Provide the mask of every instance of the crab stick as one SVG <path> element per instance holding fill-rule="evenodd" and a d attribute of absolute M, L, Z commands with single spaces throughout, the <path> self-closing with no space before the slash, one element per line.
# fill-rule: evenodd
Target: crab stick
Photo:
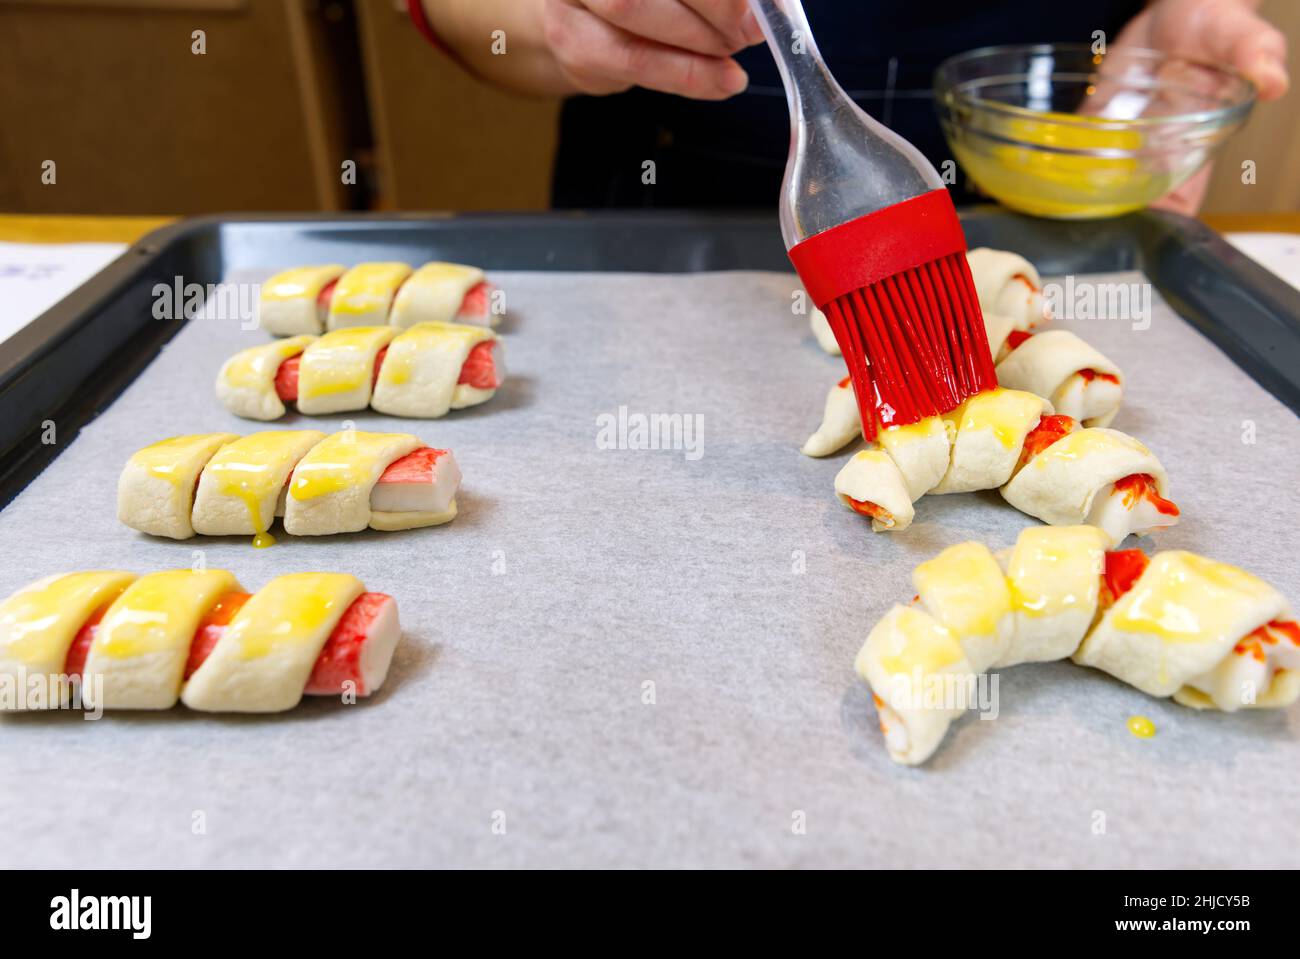
<path fill-rule="evenodd" d="M 396 602 L 390 595 L 367 591 L 352 602 L 330 634 L 314 664 L 304 694 L 309 695 L 338 695 L 350 691 L 361 697 L 368 696 L 384 683 L 395 648 L 401 635 Z M 202 622 L 192 642 L 185 672 L 186 681 L 203 664 L 224 635 L 234 617 L 253 595 L 248 593 L 232 592 L 224 596 Z"/>
<path fill-rule="evenodd" d="M 0 603 L 0 674 L 21 680 L 24 693 L 42 679 L 57 693 L 0 699 L 0 709 L 40 709 L 79 705 L 67 694 L 80 688 L 84 705 L 91 708 L 162 710 L 182 701 L 192 708 L 210 711 L 270 712 L 292 707 L 304 694 L 368 696 L 383 685 L 401 632 L 396 603 L 390 595 L 368 591 L 354 576 L 328 573 L 291 574 L 274 579 L 256 593 L 248 593 L 228 571 L 186 569 L 137 576 L 121 572 L 87 572 L 51 576 L 32 584 Z"/>
<path fill-rule="evenodd" d="M 259 301 L 260 326 L 277 336 L 312 334 L 355 326 L 384 325 L 403 327 L 430 321 L 463 323 L 489 328 L 498 324 L 497 291 L 478 268 L 434 261 L 415 269 L 401 262 L 370 262 L 348 268 L 338 264 L 292 268 L 276 274 L 262 285 Z"/>
<path fill-rule="evenodd" d="M 365 529 L 396 530 L 438 525 L 454 519 L 461 472 L 450 450 L 429 448 L 412 434 L 345 431 L 331 435 L 311 430 L 261 432 L 242 437 L 223 433 L 166 440 L 137 452 L 123 469 L 118 488 L 119 519 L 134 529 L 181 540 L 194 535 L 253 535 L 254 545 L 269 546 L 275 541 L 268 531 L 278 516 L 284 517 L 284 530 L 291 535 L 329 535 Z"/>
<path fill-rule="evenodd" d="M 481 342 L 472 348 L 460 372 L 457 383 L 483 390 L 496 389 L 500 384 L 495 357 L 499 345 L 496 341 Z M 276 370 L 274 381 L 276 393 L 283 403 L 296 403 L 298 399 L 299 377 L 302 355 L 298 353 L 285 359 Z M 384 346 L 375 357 L 372 386 L 378 379 L 388 348 Z"/>
<path fill-rule="evenodd" d="M 248 419 L 273 420 L 285 414 L 287 404 L 295 404 L 300 414 L 319 415 L 364 409 L 368 406 L 393 416 L 437 418 L 452 410 L 478 405 L 490 399 L 506 379 L 502 342 L 493 331 L 481 327 L 428 321 L 402 330 L 392 326 L 358 326 L 335 330 L 320 337 L 301 336 L 248 348 L 234 355 L 222 367 L 215 382 L 216 395 L 230 411 Z"/>

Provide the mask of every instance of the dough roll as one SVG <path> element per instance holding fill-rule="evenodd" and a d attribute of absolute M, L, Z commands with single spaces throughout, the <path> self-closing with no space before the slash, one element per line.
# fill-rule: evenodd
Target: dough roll
<path fill-rule="evenodd" d="M 318 431 L 272 431 L 240 437 L 227 433 L 166 440 L 135 453 L 124 467 L 118 486 L 118 517 L 126 525 L 146 533 L 182 540 L 194 535 L 252 535 L 258 547 L 275 542 L 268 532 L 276 517 L 283 516 L 285 531 L 293 535 L 328 535 L 365 529 L 396 530 L 438 525 L 455 519 L 461 474 L 452 452 L 425 446 L 415 435 L 345 431 L 328 436 Z M 155 471 L 165 470 L 172 457 L 184 462 L 177 481 L 156 479 Z M 168 496 L 157 497 L 160 482 Z"/>
<path fill-rule="evenodd" d="M 904 531 L 915 515 L 911 505 L 927 493 L 953 493 L 998 488 L 1010 505 L 1051 525 L 1089 524 L 1104 530 L 1115 543 L 1132 533 L 1141 535 L 1176 524 L 1179 508 L 1167 498 L 1167 478 L 1163 467 L 1153 453 L 1134 438 L 1110 429 L 1080 427 L 1069 417 L 1051 414 L 1050 404 L 1033 394 L 999 388 L 970 398 L 950 414 L 902 427 L 881 430 L 878 449 L 852 457 L 835 478 L 836 495 L 846 507 L 872 518 L 874 530 Z M 898 493 L 902 489 L 910 500 L 904 509 Z"/>
<path fill-rule="evenodd" d="M 1273 587 L 1243 570 L 1184 551 L 1160 552 L 1149 560 L 1137 550 L 1111 557 L 1123 566 L 1108 577 L 1108 609 L 1074 654 L 1074 662 L 1097 668 L 1155 697 L 1170 697 L 1187 706 L 1231 712 L 1241 709 L 1285 707 L 1300 697 L 1300 629 L 1286 599 Z"/>
<path fill-rule="evenodd" d="M 276 336 L 314 334 L 355 326 L 391 325 L 403 328 L 426 322 L 451 322 L 493 328 L 500 320 L 494 306 L 497 292 L 479 268 L 443 262 L 429 262 L 415 270 L 401 262 L 374 262 L 347 268 L 339 264 L 295 268 L 278 273 L 262 285 L 259 301 L 259 326 Z"/>
<path fill-rule="evenodd" d="M 81 689 L 82 705 L 92 709 L 169 709 L 179 702 L 204 711 L 273 712 L 293 708 L 304 694 L 366 697 L 383 685 L 401 632 L 395 601 L 387 594 L 368 592 L 354 576 L 329 573 L 290 574 L 276 578 L 250 596 L 229 572 L 218 570 L 176 570 L 143 575 L 109 571 L 64 574 L 39 580 L 0 603 L 0 679 L 23 684 L 23 689 Z M 0 709 L 37 709 L 76 705 L 71 698 L 27 697 L 0 700 Z"/>
<path fill-rule="evenodd" d="M 982 312 L 995 314 L 1009 318 L 1015 330 L 1030 331 L 1050 317 L 1048 305 L 1043 295 L 1041 277 L 1029 261 L 1016 253 L 986 248 L 977 248 L 969 251 L 967 257 Z"/>
<path fill-rule="evenodd" d="M 1118 413 L 1123 399 L 1123 375 L 1115 364 L 1069 331 L 1051 330 L 1035 334 L 1016 332 L 1007 318 L 985 312 L 984 317 L 991 350 L 998 358 L 996 370 L 1002 388 L 1031 393 L 1047 401 L 1056 413 L 1069 416 L 1087 427 L 1108 427 Z M 800 449 L 806 455 L 814 457 L 830 456 L 862 436 L 862 424 L 851 381 L 846 376 L 827 392 L 821 424 Z"/>
<path fill-rule="evenodd" d="M 995 368 L 1000 386 L 1033 393 L 1049 401 L 1057 413 L 1069 416 L 1088 427 L 1110 425 L 1119 411 L 1123 397 L 1123 375 L 1119 367 L 1072 332 L 1064 330 L 1048 330 L 1032 334 L 1011 332 L 1001 346 L 990 344 L 998 360 Z M 986 314 L 986 327 L 998 321 L 997 316 Z"/>
<path fill-rule="evenodd" d="M 1283 708 L 1300 698 L 1300 628 L 1284 599 L 1271 587 L 1242 570 L 1185 552 L 1160 553 L 1149 561 L 1139 550 L 1107 551 L 1107 535 L 1091 526 L 1029 528 L 1022 532 L 1014 548 L 995 556 L 980 543 L 962 543 L 916 568 L 912 581 L 917 594 L 911 606 L 895 606 L 873 627 L 856 659 L 857 672 L 870 686 L 891 759 L 909 766 L 923 762 L 936 750 L 951 722 L 974 704 L 979 675 L 988 669 L 1068 658 L 1103 670 L 1153 696 L 1169 696 L 1193 708 L 1229 710 L 1252 707 Z"/>
<path fill-rule="evenodd" d="M 491 399 L 506 377 L 502 340 L 485 327 L 429 321 L 400 330 L 392 326 L 349 327 L 318 336 L 300 336 L 252 347 L 236 354 L 223 365 L 216 380 L 216 394 L 226 408 L 245 419 L 274 420 L 286 414 L 286 404 L 294 403 L 302 414 L 319 415 L 372 408 L 385 414 L 413 418 L 438 418 L 452 410 L 478 405 Z"/>
<path fill-rule="evenodd" d="M 802 446 L 801 451 L 804 455 L 818 458 L 833 455 L 863 435 L 860 412 L 850 378 L 846 376 L 831 387 L 825 400 L 821 424 Z"/>

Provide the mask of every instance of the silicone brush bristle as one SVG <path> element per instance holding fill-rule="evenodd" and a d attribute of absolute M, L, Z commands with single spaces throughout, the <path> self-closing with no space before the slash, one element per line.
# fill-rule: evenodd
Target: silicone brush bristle
<path fill-rule="evenodd" d="M 826 305 L 825 312 L 847 363 L 863 417 L 864 431 L 871 440 L 879 428 L 914 423 L 924 418 L 949 412 L 970 396 L 998 386 L 982 317 L 975 302 L 973 285 L 961 254 L 955 254 L 846 294 Z M 960 257 L 961 265 L 950 262 Z"/>
<path fill-rule="evenodd" d="M 803 281 L 825 313 L 846 361 L 861 412 L 864 434 L 871 441 L 881 427 L 909 424 L 951 411 L 969 397 L 998 385 L 974 284 L 965 255 L 964 237 L 946 191 L 935 191 L 850 222 L 804 241 L 789 251 Z"/>

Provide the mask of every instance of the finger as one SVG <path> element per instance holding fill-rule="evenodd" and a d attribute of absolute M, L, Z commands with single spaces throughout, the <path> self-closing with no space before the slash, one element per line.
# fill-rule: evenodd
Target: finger
<path fill-rule="evenodd" d="M 1204 167 L 1176 189 L 1150 204 L 1151 208 L 1166 210 L 1189 216 L 1195 216 L 1199 210 L 1209 186 L 1213 167 L 1208 162 Z"/>
<path fill-rule="evenodd" d="M 1255 83 L 1263 100 L 1274 99 L 1284 94 L 1289 83 L 1286 67 L 1287 43 L 1284 35 L 1247 7 L 1225 6 L 1220 16 L 1211 24 L 1205 24 L 1207 46 L 1215 60 L 1231 64 Z"/>
<path fill-rule="evenodd" d="M 1255 84 L 1262 100 L 1272 100 L 1284 94 L 1289 84 L 1286 66 L 1287 46 L 1285 36 L 1248 7 L 1236 4 L 1203 0 L 1190 5 L 1181 27 L 1174 23 L 1163 26 L 1162 31 L 1169 30 L 1172 44 L 1165 48 L 1184 55 L 1197 56 L 1233 66 Z"/>
<path fill-rule="evenodd" d="M 558 2 L 544 24 L 546 38 L 562 68 L 584 89 L 594 93 L 609 92 L 635 84 L 659 91 L 705 100 L 726 99 L 748 86 L 748 75 L 733 59 L 706 56 L 636 37 L 581 9 Z"/>
<path fill-rule="evenodd" d="M 751 9 L 746 11 L 742 19 L 742 33 L 749 41 L 751 45 L 764 43 L 766 38 L 758 19 Z"/>
<path fill-rule="evenodd" d="M 630 34 L 695 53 L 718 57 L 729 56 L 747 45 L 737 31 L 733 31 L 735 39 L 722 32 L 690 6 L 677 0 L 575 0 L 575 4 L 584 7 L 598 17 Z"/>
<path fill-rule="evenodd" d="M 684 4 L 691 8 L 723 36 L 738 45 L 736 50 L 762 42 L 764 38 L 761 29 L 746 0 L 683 0 Z"/>

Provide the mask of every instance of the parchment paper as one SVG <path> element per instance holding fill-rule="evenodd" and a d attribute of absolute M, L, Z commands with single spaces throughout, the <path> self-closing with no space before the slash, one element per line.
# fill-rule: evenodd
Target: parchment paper
<path fill-rule="evenodd" d="M 266 428 L 225 414 L 212 395 L 211 379 L 229 353 L 266 338 L 225 320 L 194 320 L 138 380 L 0 515 L 0 595 L 51 572 L 100 567 L 149 570 L 190 565 L 195 549 L 254 589 L 276 574 L 307 569 L 344 570 L 397 597 L 405 630 L 387 686 L 355 706 L 315 700 L 279 717 L 215 717 L 191 713 L 9 716 L 0 721 L 0 820 L 10 824 L 0 858 L 5 865 L 118 866 L 1300 866 L 1295 819 L 1300 788 L 1300 712 L 1196 713 L 1067 663 L 1003 670 L 998 720 L 962 717 L 927 767 L 907 770 L 889 761 L 852 660 L 870 626 L 894 601 L 908 601 L 912 565 L 967 537 L 1005 547 L 1030 520 L 992 493 L 925 498 L 908 533 L 881 535 L 835 502 L 830 484 L 844 457 L 814 462 L 797 452 L 842 366 L 820 352 L 790 306 L 793 275 L 732 273 L 700 275 L 506 274 L 509 383 L 490 404 L 433 422 L 352 416 L 361 429 L 407 430 L 454 450 L 466 475 L 459 519 L 442 529 L 315 539 L 283 537 L 275 548 L 254 551 L 245 538 L 172 542 L 140 536 L 115 521 L 115 477 L 132 450 L 173 433 Z M 1130 389 L 1116 426 L 1143 438 L 1164 460 L 1185 519 L 1157 545 L 1193 549 L 1244 566 L 1300 599 L 1295 497 L 1300 435 L 1298 420 L 1158 300 L 1151 328 L 1135 332 L 1128 321 L 1067 322 L 1125 369 Z M 700 458 L 681 450 L 598 449 L 598 417 L 623 406 L 632 414 L 697 414 L 704 424 Z M 1131 714 L 1151 716 L 1159 730 L 1151 741 L 1131 737 L 1124 724 Z"/>

